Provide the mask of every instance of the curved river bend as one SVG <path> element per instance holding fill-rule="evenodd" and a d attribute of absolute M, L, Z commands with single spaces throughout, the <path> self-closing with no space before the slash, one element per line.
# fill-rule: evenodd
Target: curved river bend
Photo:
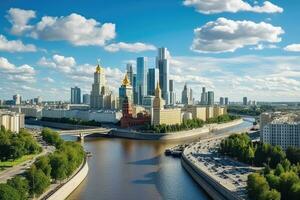
<path fill-rule="evenodd" d="M 88 158 L 89 168 L 89 172 L 87 177 L 79 186 L 68 198 L 68 200 L 82 199 L 83 200 L 116 200 L 120 199 L 139 200 L 141 199 L 146 200 L 172 199 L 181 200 L 197 199 L 204 200 L 209 199 L 208 195 L 198 186 L 182 167 L 179 159 L 165 156 L 163 151 L 167 148 L 183 142 L 168 143 L 156 141 L 147 141 L 112 138 L 87 138 L 83 143 L 85 150 L 92 153 L 92 157 Z M 233 132 L 241 130 L 251 126 L 250 122 L 243 122 L 242 124 L 228 129 L 216 132 L 216 133 Z M 74 139 L 74 137 L 67 136 L 66 140 Z"/>

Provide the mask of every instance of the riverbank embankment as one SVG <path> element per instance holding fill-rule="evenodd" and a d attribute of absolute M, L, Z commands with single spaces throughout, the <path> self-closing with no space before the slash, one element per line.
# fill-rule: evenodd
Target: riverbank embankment
<path fill-rule="evenodd" d="M 143 140 L 179 140 L 186 139 L 195 138 L 207 135 L 208 134 L 213 131 L 215 131 L 227 128 L 241 124 L 243 121 L 243 119 L 238 119 L 233 121 L 225 123 L 219 124 L 209 124 L 204 126 L 204 127 L 191 130 L 187 130 L 183 131 L 168 133 L 145 133 L 131 130 L 123 129 L 116 129 L 112 131 L 111 136 L 125 138 Z"/>
<path fill-rule="evenodd" d="M 39 199 L 42 200 L 62 200 L 67 198 L 83 181 L 86 177 L 88 173 L 89 169 L 87 160 L 85 157 L 84 161 L 77 171 L 78 172 L 75 172 L 73 176 L 66 180 L 64 183 L 60 184 L 54 188 L 51 189 L 42 195 Z"/>

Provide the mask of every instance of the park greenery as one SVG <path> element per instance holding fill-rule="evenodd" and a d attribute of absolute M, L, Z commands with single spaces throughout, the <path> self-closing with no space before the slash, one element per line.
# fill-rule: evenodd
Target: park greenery
<path fill-rule="evenodd" d="M 56 151 L 48 155 L 40 156 L 35 162 L 23 175 L 19 175 L 9 180 L 8 180 L 6 184 L 0 184 L 0 200 L 22 200 L 39 196 L 46 191 L 46 189 L 50 186 L 51 182 L 61 181 L 71 176 L 78 167 L 80 166 L 84 159 L 85 155 L 84 151 L 81 145 L 75 142 L 64 141 L 59 137 L 58 133 L 50 129 L 46 128 L 42 130 L 42 136 L 45 141 L 50 144 L 56 147 Z"/>
<path fill-rule="evenodd" d="M 22 158 L 27 155 L 27 158 L 29 154 L 30 155 L 39 153 L 43 150 L 40 146 L 30 133 L 24 129 L 20 129 L 20 133 L 16 134 L 11 132 L 12 131 L 7 130 L 2 126 L 1 125 L 0 136 L 0 162 L 1 160 L 0 165 L 7 163 L 11 163 L 11 165 L 14 165 L 18 159 L 23 160 Z"/>
<path fill-rule="evenodd" d="M 271 111 L 275 111 L 274 107 L 269 105 L 251 106 L 232 105 L 231 105 L 229 107 L 228 105 L 228 110 L 227 110 L 229 113 L 241 115 L 253 116 L 257 116 L 261 114 L 262 112 Z"/>
<path fill-rule="evenodd" d="M 225 114 L 217 117 L 209 118 L 206 122 L 200 119 L 192 119 L 184 120 L 181 124 L 169 125 L 164 124 L 158 125 L 152 125 L 148 124 L 144 127 L 143 131 L 149 131 L 157 133 L 164 133 L 181 131 L 194 129 L 195 128 L 200 128 L 204 126 L 206 124 L 218 123 L 219 124 L 229 122 L 239 118 L 239 117 L 229 115 Z"/>
<path fill-rule="evenodd" d="M 261 167 L 264 166 L 264 170 L 259 173 L 249 174 L 247 182 L 247 189 L 249 198 L 259 200 L 276 200 L 283 199 L 281 200 L 300 199 L 300 181 L 299 177 L 300 171 L 300 149 L 292 147 L 289 147 L 285 152 L 280 146 L 272 146 L 268 144 L 258 143 L 252 143 L 247 133 L 241 134 L 234 134 L 223 140 L 220 145 L 219 152 L 220 154 L 232 157 L 242 162 Z"/>
<path fill-rule="evenodd" d="M 101 126 L 101 123 L 94 120 L 86 121 L 74 118 L 54 118 L 42 117 L 41 120 L 44 121 L 55 122 L 60 123 L 64 123 L 76 125 L 93 126 Z"/>

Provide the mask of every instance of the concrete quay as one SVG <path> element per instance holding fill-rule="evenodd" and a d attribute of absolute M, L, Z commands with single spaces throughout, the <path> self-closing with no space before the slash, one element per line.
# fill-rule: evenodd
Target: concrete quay
<path fill-rule="evenodd" d="M 239 119 L 231 122 L 219 124 L 213 124 L 205 125 L 204 127 L 196 129 L 183 131 L 168 133 L 145 133 L 131 130 L 123 129 L 116 129 L 112 130 L 111 135 L 111 136 L 125 138 L 143 140 L 180 140 L 196 138 L 203 136 L 205 136 L 210 133 L 214 131 L 220 130 L 241 124 L 243 121 L 243 119 Z"/>

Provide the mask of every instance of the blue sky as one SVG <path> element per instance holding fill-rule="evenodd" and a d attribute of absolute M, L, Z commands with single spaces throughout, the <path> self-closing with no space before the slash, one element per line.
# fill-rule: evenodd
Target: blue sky
<path fill-rule="evenodd" d="M 0 4 L 0 99 L 10 99 L 13 94 L 20 93 L 25 99 L 41 96 L 46 100 L 68 100 L 70 87 L 77 85 L 83 89 L 84 93 L 89 93 L 92 81 L 92 75 L 97 58 L 101 58 L 101 63 L 106 69 L 107 78 L 112 90 L 116 91 L 124 74 L 126 62 L 133 62 L 139 56 L 147 56 L 149 60 L 148 67 L 154 67 L 154 60 L 157 47 L 165 46 L 169 50 L 171 63 L 170 67 L 171 77 L 175 80 L 178 100 L 185 81 L 194 90 L 195 100 L 200 98 L 200 87 L 205 86 L 215 91 L 215 97 L 228 96 L 231 100 L 240 101 L 243 95 L 253 100 L 264 101 L 298 101 L 300 96 L 300 59 L 299 55 L 300 51 L 299 39 L 300 29 L 296 22 L 299 17 L 300 2 L 289 0 L 284 1 L 270 0 L 271 2 L 246 0 L 226 0 L 214 1 L 214 5 L 208 5 L 202 0 L 142 0 L 78 1 L 62 0 L 58 3 L 54 1 L 20 0 L 9 1 L 3 0 Z"/>

